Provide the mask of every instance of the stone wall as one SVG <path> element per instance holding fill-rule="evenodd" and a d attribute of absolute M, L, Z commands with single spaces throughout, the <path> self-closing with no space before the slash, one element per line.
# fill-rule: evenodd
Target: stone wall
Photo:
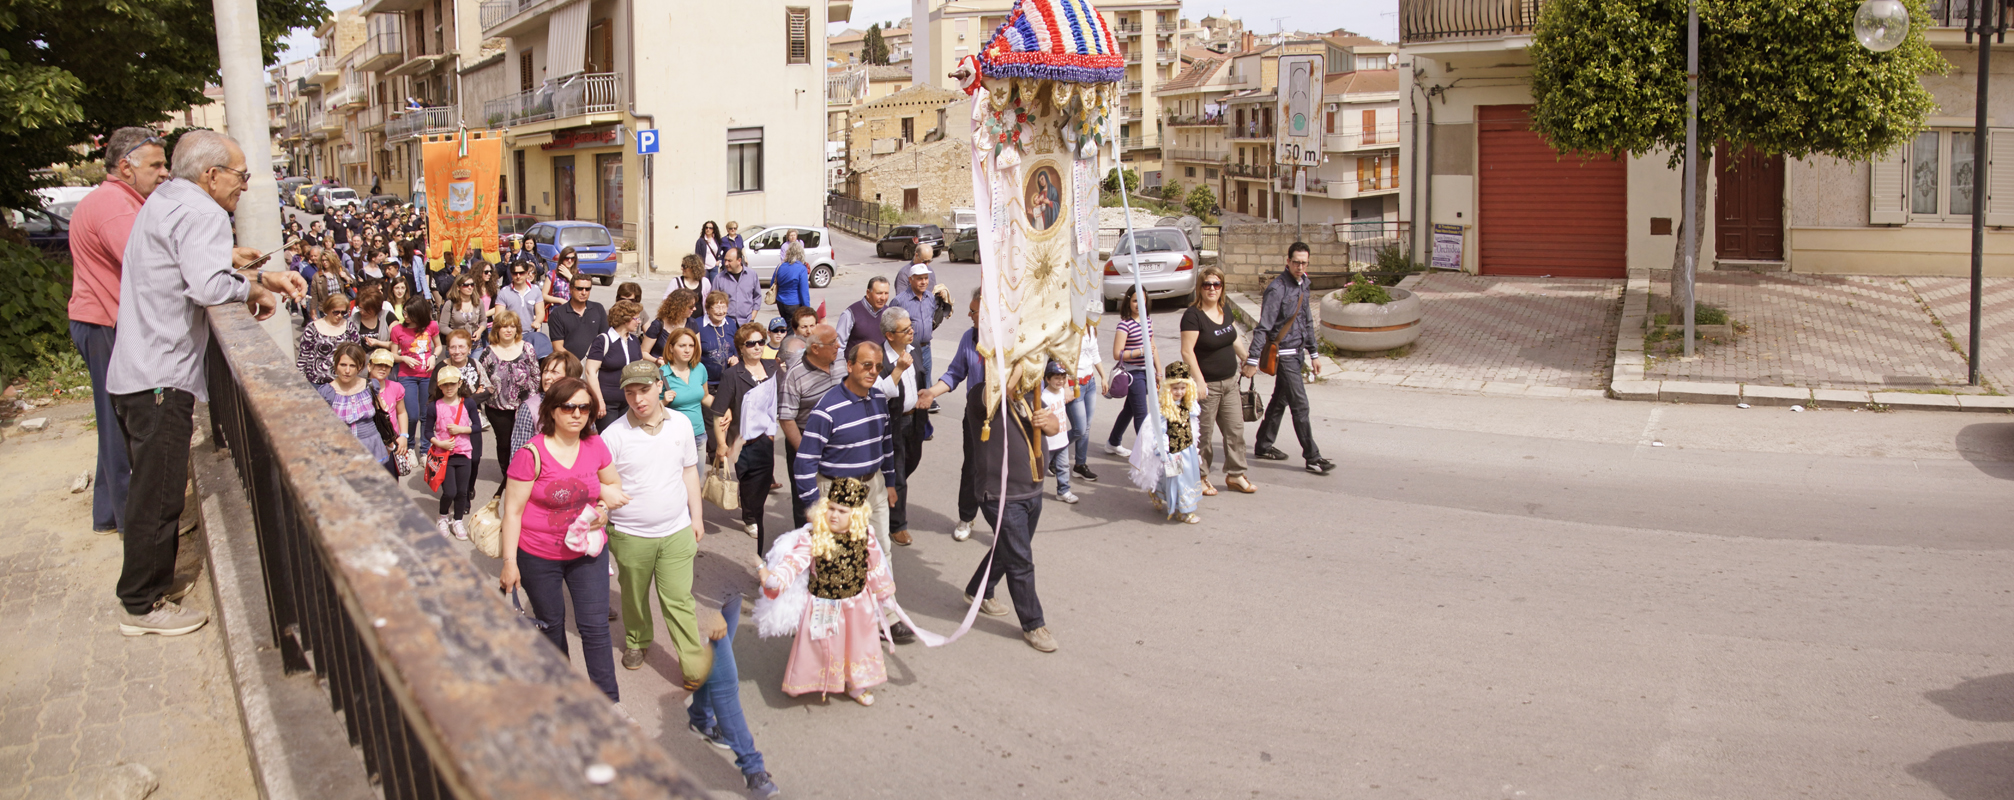
<path fill-rule="evenodd" d="M 1233 291 L 1259 291 L 1284 268 L 1288 248 L 1294 241 L 1303 241 L 1310 246 L 1310 273 L 1318 290 L 1340 287 L 1350 262 L 1350 249 L 1347 243 L 1338 241 L 1334 228 L 1328 225 L 1301 225 L 1297 234 L 1296 225 L 1284 223 L 1240 223 L 1222 225 L 1217 264 L 1226 274 L 1229 289 Z"/>

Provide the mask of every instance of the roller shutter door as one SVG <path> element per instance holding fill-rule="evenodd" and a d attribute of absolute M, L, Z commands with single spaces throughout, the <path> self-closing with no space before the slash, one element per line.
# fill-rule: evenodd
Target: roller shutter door
<path fill-rule="evenodd" d="M 1478 106 L 1479 201 L 1477 246 L 1482 275 L 1624 278 L 1627 264 L 1627 181 L 1625 161 L 1606 157 L 1562 157 L 1529 128 L 1529 106 Z"/>

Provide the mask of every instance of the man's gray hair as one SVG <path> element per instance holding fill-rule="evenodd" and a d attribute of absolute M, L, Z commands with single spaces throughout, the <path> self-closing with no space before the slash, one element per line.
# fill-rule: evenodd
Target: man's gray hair
<path fill-rule="evenodd" d="M 891 303 L 880 315 L 879 320 L 881 327 L 884 332 L 910 321 L 910 314 L 906 309 Z"/>
<path fill-rule="evenodd" d="M 116 175 L 120 163 L 136 148 L 148 139 L 157 136 L 155 131 L 147 127 L 130 126 L 117 129 L 107 140 L 104 164 L 108 174 Z"/>
<path fill-rule="evenodd" d="M 934 258 L 934 248 L 930 245 L 926 243 L 918 243 L 914 249 L 913 263 L 928 263 Z"/>
<path fill-rule="evenodd" d="M 191 181 L 199 181 L 206 171 L 214 167 L 227 167 L 231 160 L 230 151 L 235 145 L 234 140 L 224 134 L 208 130 L 194 130 L 183 134 L 177 143 L 172 157 L 174 177 Z"/>

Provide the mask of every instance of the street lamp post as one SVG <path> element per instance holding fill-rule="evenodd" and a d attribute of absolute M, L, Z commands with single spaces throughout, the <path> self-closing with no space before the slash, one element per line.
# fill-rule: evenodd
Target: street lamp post
<path fill-rule="evenodd" d="M 1684 256 L 1682 281 L 1685 291 L 1683 314 L 1683 355 L 1691 358 L 1695 351 L 1696 272 L 1698 234 L 1695 227 L 1699 222 L 1697 212 L 1697 161 L 1698 153 L 1697 130 L 1699 28 L 1696 0 L 1688 0 L 1687 35 L 1687 117 L 1686 121 L 1682 223 Z"/>
<path fill-rule="evenodd" d="M 1981 341 L 1981 298 L 1983 286 L 1983 253 L 1987 186 L 1985 174 L 1991 146 L 1988 127 L 1988 113 L 1991 66 L 1991 47 L 1995 34 L 2004 39 L 2004 13 L 1996 20 L 1996 10 L 2002 3 L 1998 0 L 1990 2 L 1974 0 L 1967 35 L 1968 43 L 1976 33 L 1979 44 L 1978 72 L 1975 105 L 1975 132 L 1972 166 L 1972 200 L 1968 358 L 1968 384 L 1975 386 L 1980 384 L 1979 356 Z M 1900 6 L 1899 0 L 1869 0 L 1869 4 L 1883 2 Z"/>

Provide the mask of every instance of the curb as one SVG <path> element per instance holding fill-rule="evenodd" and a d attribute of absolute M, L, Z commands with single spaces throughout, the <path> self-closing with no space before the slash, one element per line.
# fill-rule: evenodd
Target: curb
<path fill-rule="evenodd" d="M 1649 270 L 1631 270 L 1626 283 L 1622 316 L 1618 323 L 1612 380 L 1606 395 L 1619 400 L 1700 404 L 1768 406 L 1785 407 L 1799 404 L 1811 408 L 1854 408 L 1877 407 L 1898 410 L 1991 412 L 2014 413 L 2014 396 L 1923 394 L 1910 392 L 1821 389 L 1750 384 L 1647 379 L 1643 339 L 1649 319 L 1647 311 L 1650 283 Z"/>

